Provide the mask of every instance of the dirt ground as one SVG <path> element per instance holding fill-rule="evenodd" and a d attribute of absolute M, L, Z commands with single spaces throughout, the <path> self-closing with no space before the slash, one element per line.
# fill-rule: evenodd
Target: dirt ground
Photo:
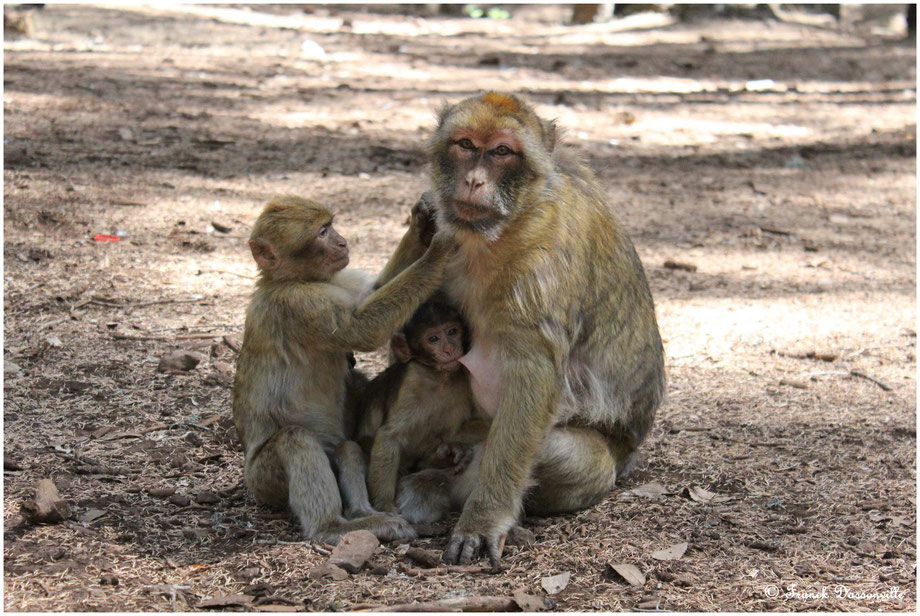
<path fill-rule="evenodd" d="M 582 26 L 561 26 L 561 8 L 521 8 L 507 21 L 299 7 L 106 8 L 50 5 L 33 15 L 36 36 L 4 43 L 4 609 L 12 611 L 184 611 L 204 608 L 333 611 L 475 596 L 508 597 L 520 589 L 555 610 L 912 611 L 916 605 L 916 80 L 914 43 L 771 20 L 715 20 L 676 24 L 656 15 Z M 370 567 L 343 580 L 308 577 L 326 559 L 324 547 L 301 541 L 291 518 L 257 505 L 242 484 L 241 456 L 232 430 L 229 383 L 255 267 L 244 242 L 260 207 L 273 194 L 293 191 L 332 205 L 357 267 L 378 270 L 403 234 L 409 208 L 426 185 L 424 143 L 439 103 L 494 88 L 522 93 L 567 130 L 567 139 L 591 163 L 634 240 L 650 281 L 668 357 L 669 397 L 644 448 L 645 462 L 598 506 L 574 515 L 523 520 L 536 543 L 506 548 L 501 574 L 422 569 L 393 544 L 379 547 Z M 72 508 L 73 519 L 54 525 L 29 525 L 19 511 L 42 478 L 51 478 Z M 208 357 L 190 373 L 158 373 L 158 360 L 175 348 L 202 352 Z M 450 523 L 420 539 L 413 545 L 441 552 Z M 567 587 L 550 596 L 542 579 L 569 572 Z M 380 352 L 358 358 L 370 374 L 385 365 Z M 612 565 L 632 564 L 644 578 L 628 583 Z M 118 234 L 121 242 L 94 242 L 95 234 Z M 686 542 L 683 555 L 657 553 Z"/>

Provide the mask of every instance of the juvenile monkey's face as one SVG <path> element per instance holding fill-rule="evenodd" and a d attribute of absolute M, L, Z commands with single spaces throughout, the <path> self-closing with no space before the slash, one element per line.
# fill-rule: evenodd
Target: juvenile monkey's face
<path fill-rule="evenodd" d="M 292 257 L 307 274 L 313 279 L 328 280 L 332 275 L 346 267 L 349 262 L 349 252 L 346 240 L 335 230 L 330 220 L 316 227 L 311 228 L 312 233 L 302 247 L 294 252 Z"/>
<path fill-rule="evenodd" d="M 463 345 L 463 327 L 458 321 L 449 321 L 442 324 L 426 328 L 421 334 L 419 343 L 423 351 L 432 361 L 439 371 L 453 372 L 460 367 L 459 359 L 464 354 Z"/>
<path fill-rule="evenodd" d="M 346 240 L 335 230 L 331 222 L 321 227 L 317 232 L 316 243 L 321 252 L 322 267 L 330 276 L 346 267 L 350 261 L 349 256 L 349 251 Z"/>

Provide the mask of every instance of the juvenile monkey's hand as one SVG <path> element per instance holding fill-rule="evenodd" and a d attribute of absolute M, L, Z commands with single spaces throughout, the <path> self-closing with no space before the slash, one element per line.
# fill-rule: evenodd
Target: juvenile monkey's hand
<path fill-rule="evenodd" d="M 426 247 L 429 246 L 437 230 L 433 201 L 433 197 L 430 192 L 426 192 L 421 195 L 419 200 L 412 209 L 410 216 L 410 226 L 416 230 L 417 236 L 421 244 Z"/>
<path fill-rule="evenodd" d="M 424 258 L 430 262 L 436 263 L 440 266 L 445 265 L 448 260 L 458 249 L 459 245 L 451 232 L 441 229 L 436 232 L 425 254 Z"/>
<path fill-rule="evenodd" d="M 507 519 L 491 519 L 486 516 L 476 514 L 480 509 L 471 498 L 467 502 L 462 515 L 454 528 L 442 558 L 446 563 L 466 565 L 473 561 L 484 547 L 492 569 L 498 569 L 508 530 L 513 526 L 515 519 L 512 515 Z"/>

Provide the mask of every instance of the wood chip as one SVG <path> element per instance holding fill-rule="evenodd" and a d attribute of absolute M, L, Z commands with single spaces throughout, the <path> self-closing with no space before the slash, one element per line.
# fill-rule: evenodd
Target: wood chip
<path fill-rule="evenodd" d="M 643 586 L 646 581 L 645 575 L 634 565 L 626 563 L 617 563 L 615 564 L 607 563 L 608 572 L 614 573 L 631 585 L 636 586 Z"/>
<path fill-rule="evenodd" d="M 148 494 L 153 497 L 158 498 L 167 498 L 172 496 L 176 493 L 176 488 L 171 486 L 152 488 L 148 489 Z"/>
<path fill-rule="evenodd" d="M 441 564 L 441 555 L 438 553 L 420 548 L 415 547 L 411 547 L 405 552 L 405 556 L 425 567 L 432 568 L 438 568 Z"/>
<path fill-rule="evenodd" d="M 666 269 L 687 271 L 690 272 L 696 272 L 698 268 L 695 264 L 688 263 L 671 260 L 666 260 L 662 266 Z"/>
<path fill-rule="evenodd" d="M 799 389 L 808 389 L 809 386 L 806 382 L 788 379 L 782 379 L 779 381 L 779 385 L 791 387 Z"/>
<path fill-rule="evenodd" d="M 222 340 L 232 351 L 238 354 L 240 352 L 242 344 L 242 338 L 237 335 L 228 335 L 223 336 Z"/>
<path fill-rule="evenodd" d="M 197 425 L 201 427 L 206 427 L 211 425 L 217 422 L 221 419 L 221 414 L 214 414 L 200 421 Z"/>
<path fill-rule="evenodd" d="M 688 543 L 684 542 L 669 546 L 669 547 L 651 553 L 651 557 L 657 560 L 676 560 L 681 558 L 688 548 Z"/>
<path fill-rule="evenodd" d="M 569 583 L 571 576 L 571 572 L 564 572 L 554 576 L 546 577 L 541 579 L 541 585 L 548 595 L 554 595 L 565 589 Z"/>
<path fill-rule="evenodd" d="M 429 602 L 393 605 L 389 606 L 371 607 L 361 611 L 386 612 L 450 612 L 454 611 L 467 612 L 484 612 L 515 611 L 519 608 L 514 599 L 509 597 L 485 596 L 474 596 L 472 597 L 458 597 Z"/>
<path fill-rule="evenodd" d="M 321 579 L 326 577 L 330 577 L 334 580 L 340 581 L 348 578 L 348 572 L 341 568 L 329 562 L 326 562 L 310 570 L 307 576 L 312 579 Z"/>
<path fill-rule="evenodd" d="M 195 607 L 205 609 L 232 607 L 241 607 L 248 608 L 252 606 L 253 597 L 241 594 L 233 594 L 205 599 L 198 603 Z"/>

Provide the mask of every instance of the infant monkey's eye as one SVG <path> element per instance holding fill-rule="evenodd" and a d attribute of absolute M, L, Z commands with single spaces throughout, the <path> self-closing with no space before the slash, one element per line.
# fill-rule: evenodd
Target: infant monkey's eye
<path fill-rule="evenodd" d="M 437 335 L 431 335 L 433 336 L 429 336 L 428 340 L 430 343 L 434 343 L 438 342 L 439 338 Z"/>
<path fill-rule="evenodd" d="M 458 331 L 457 328 L 450 328 L 448 331 L 448 335 L 452 336 L 457 335 Z"/>

